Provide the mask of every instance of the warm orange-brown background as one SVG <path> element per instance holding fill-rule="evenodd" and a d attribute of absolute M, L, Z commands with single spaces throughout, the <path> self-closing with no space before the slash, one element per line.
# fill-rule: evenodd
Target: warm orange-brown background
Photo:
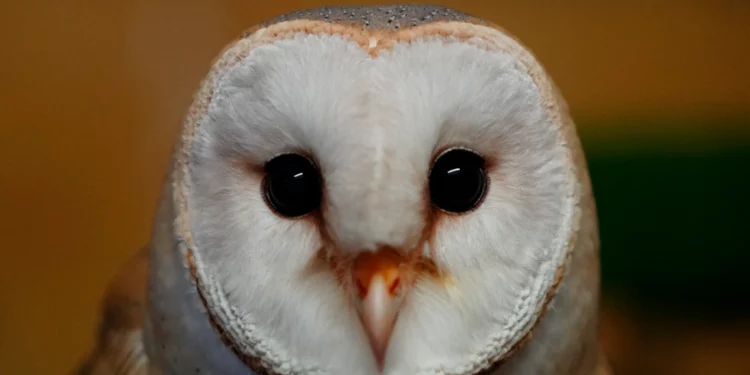
<path fill-rule="evenodd" d="M 175 0 L 96 1 L 92 0 L 19 0 L 0 4 L 0 167 L 0 265 L 0 374 L 58 374 L 70 371 L 92 343 L 99 299 L 108 281 L 121 263 L 147 241 L 152 214 L 175 132 L 192 94 L 216 53 L 241 31 L 256 22 L 283 12 L 325 4 L 319 1 Z M 559 84 L 578 118 L 611 118 L 635 113 L 668 118 L 676 114 L 705 117 L 750 115 L 750 4 L 739 0 L 633 2 L 629 1 L 504 1 L 464 0 L 441 2 L 500 23 L 531 47 Z M 647 132 L 651 129 L 604 129 L 600 134 L 614 134 L 623 131 Z M 747 134 L 749 128 L 723 129 Z"/>

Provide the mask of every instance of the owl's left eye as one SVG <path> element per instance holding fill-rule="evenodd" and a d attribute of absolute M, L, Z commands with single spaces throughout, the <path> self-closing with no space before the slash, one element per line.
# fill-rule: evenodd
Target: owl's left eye
<path fill-rule="evenodd" d="M 264 167 L 266 175 L 264 179 L 263 187 L 266 201 L 273 210 L 283 216 L 292 218 L 301 216 L 311 213 L 319 207 L 321 202 L 322 190 L 321 186 L 322 182 L 319 171 L 309 159 L 299 154 L 284 154 L 274 158 L 266 163 Z"/>
<path fill-rule="evenodd" d="M 476 153 L 462 149 L 452 149 L 439 156 L 433 166 L 429 178 L 430 197 L 433 204 L 442 210 L 453 213 L 465 213 L 477 207 L 481 202 L 487 190 L 488 182 L 488 177 L 484 168 L 485 160 Z"/>

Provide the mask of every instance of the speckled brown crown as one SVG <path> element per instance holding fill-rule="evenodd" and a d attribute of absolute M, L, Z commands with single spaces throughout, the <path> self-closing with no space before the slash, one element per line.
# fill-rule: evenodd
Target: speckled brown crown
<path fill-rule="evenodd" d="M 457 10 L 435 5 L 407 4 L 403 5 L 357 6 L 329 6 L 312 9 L 300 10 L 281 15 L 261 23 L 244 34 L 243 37 L 248 35 L 258 28 L 285 21 L 300 20 L 322 21 L 334 24 L 352 24 L 366 29 L 395 31 L 404 28 L 414 27 L 428 23 L 444 21 L 454 21 L 485 24 L 485 22 L 475 17 Z"/>

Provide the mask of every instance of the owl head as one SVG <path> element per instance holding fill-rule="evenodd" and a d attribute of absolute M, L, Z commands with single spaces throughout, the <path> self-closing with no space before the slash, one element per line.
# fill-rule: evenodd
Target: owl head
<path fill-rule="evenodd" d="M 292 13 L 256 26 L 222 52 L 195 97 L 175 153 L 152 242 L 149 325 L 151 355 L 179 374 L 210 364 L 230 374 L 472 374 L 529 369 L 533 360 L 557 365 L 589 350 L 598 287 L 596 222 L 586 168 L 573 124 L 555 87 L 530 52 L 500 28 L 454 10 L 429 6 L 385 6 L 381 7 L 330 7 Z"/>

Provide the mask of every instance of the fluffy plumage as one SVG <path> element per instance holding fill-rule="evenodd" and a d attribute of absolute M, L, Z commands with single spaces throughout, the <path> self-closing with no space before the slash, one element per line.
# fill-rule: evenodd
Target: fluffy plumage
<path fill-rule="evenodd" d="M 326 8 L 287 15 L 259 26 L 224 51 L 205 80 L 188 115 L 158 213 L 150 248 L 150 275 L 141 285 L 147 290 L 144 306 L 145 320 L 134 331 L 145 351 L 138 363 L 144 370 L 147 356 L 152 373 L 283 374 L 376 374 L 379 368 L 344 283 L 325 259 L 350 257 L 388 247 L 429 260 L 435 272 L 417 272 L 399 314 L 381 367 L 384 374 L 591 374 L 607 371 L 595 337 L 598 296 L 598 240 L 594 205 L 583 155 L 565 104 L 539 64 L 525 48 L 501 30 L 459 12 L 438 7 L 392 6 L 369 8 Z M 482 204 L 467 215 L 451 215 L 432 208 L 425 186 L 433 160 L 446 148 L 468 148 L 485 157 L 491 184 Z M 325 181 L 323 202 L 319 214 L 291 220 L 272 212 L 261 194 L 264 162 L 287 151 L 305 154 L 315 161 Z M 351 16 L 360 21 L 354 26 L 346 22 Z M 103 331 L 124 331 L 111 325 Z"/>

